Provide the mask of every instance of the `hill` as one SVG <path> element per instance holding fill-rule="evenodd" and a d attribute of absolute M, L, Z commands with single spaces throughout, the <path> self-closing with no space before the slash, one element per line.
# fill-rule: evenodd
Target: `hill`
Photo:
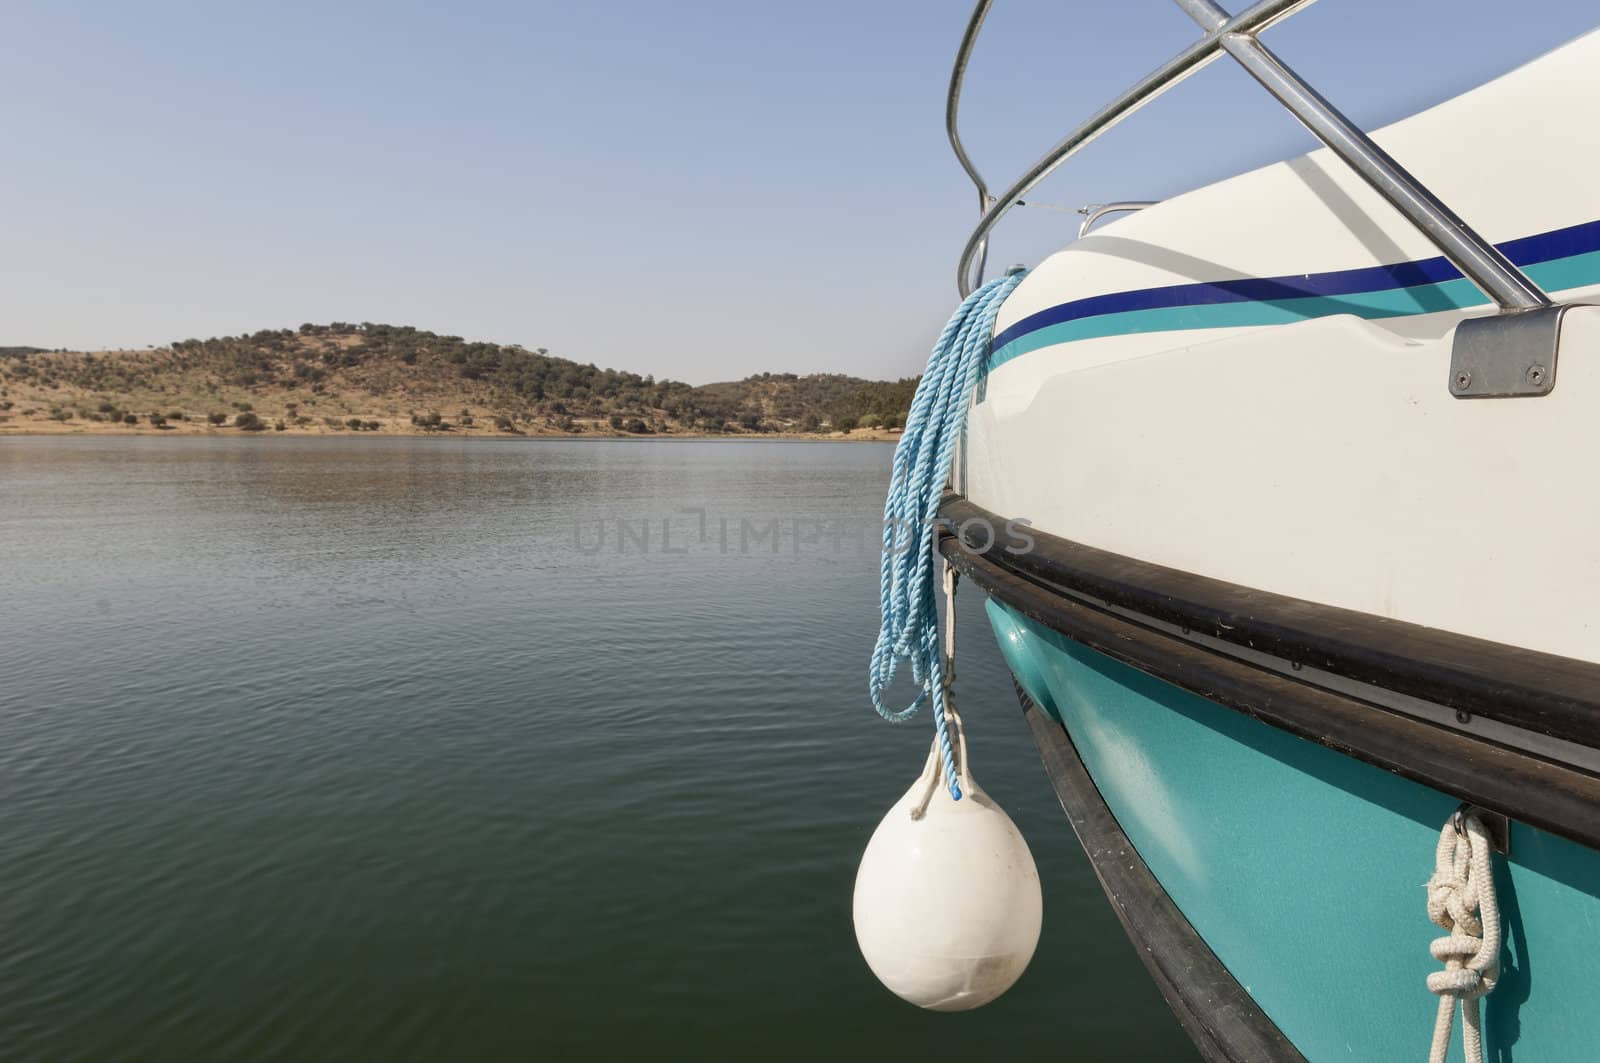
<path fill-rule="evenodd" d="M 820 434 L 894 430 L 903 424 L 917 378 L 883 382 L 832 374 L 760 374 L 743 380 L 699 386 L 583 364 L 519 346 L 475 342 L 405 326 L 336 323 L 204 339 L 187 339 L 143 351 L 69 352 L 20 347 L 0 348 L 0 432 L 8 430 L 220 430 L 450 432 L 469 434 Z"/>

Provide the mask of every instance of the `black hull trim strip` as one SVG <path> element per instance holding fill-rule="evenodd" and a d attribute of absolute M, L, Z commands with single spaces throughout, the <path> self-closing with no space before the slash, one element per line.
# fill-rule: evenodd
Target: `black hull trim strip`
<path fill-rule="evenodd" d="M 982 553 L 999 566 L 1033 581 L 1052 584 L 1128 611 L 1302 665 L 1569 742 L 1600 748 L 1600 665 L 1266 592 L 1122 556 L 1031 529 L 1037 546 L 1026 554 L 1010 554 L 990 539 Z M 977 519 L 992 529 L 1004 529 L 1006 520 L 956 495 L 947 494 L 939 514 L 955 528 Z M 975 524 L 965 540 L 970 550 L 977 546 L 983 524 Z"/>
<path fill-rule="evenodd" d="M 1342 753 L 1593 848 L 1600 848 L 1600 778 L 1295 680 L 1091 606 L 1004 569 L 987 556 L 967 552 L 948 534 L 940 540 L 940 550 L 959 570 L 995 598 L 1063 636 L 1216 703 Z"/>
<path fill-rule="evenodd" d="M 1065 730 L 1018 688 L 1024 714 L 1050 781 L 1115 913 L 1174 1014 L 1207 1060 L 1276 1063 L 1304 1063 L 1304 1058 L 1245 991 L 1205 943 L 1139 857 L 1088 774 Z"/>

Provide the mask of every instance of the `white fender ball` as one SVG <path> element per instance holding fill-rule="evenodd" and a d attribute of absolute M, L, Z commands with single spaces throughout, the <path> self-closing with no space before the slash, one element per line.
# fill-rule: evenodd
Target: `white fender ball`
<path fill-rule="evenodd" d="M 868 842 L 854 884 L 853 919 L 859 947 L 871 970 L 888 989 L 912 1004 L 938 1011 L 970 1010 L 990 1002 L 1010 988 L 1024 971 L 1037 946 L 1042 920 L 1042 900 L 1037 870 L 1028 846 L 1013 822 L 975 783 L 959 802 L 951 797 L 941 778 L 924 816 L 913 820 L 911 812 L 926 791 L 921 779 L 887 813 Z"/>

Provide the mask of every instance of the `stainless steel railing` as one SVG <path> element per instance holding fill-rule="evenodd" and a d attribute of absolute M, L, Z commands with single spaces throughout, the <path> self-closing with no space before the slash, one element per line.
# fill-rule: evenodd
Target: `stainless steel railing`
<path fill-rule="evenodd" d="M 1120 201 L 1108 203 L 1087 205 L 1078 209 L 1084 217 L 1077 234 L 1079 238 L 1087 234 L 1099 220 L 1112 214 L 1139 211 L 1155 205 L 1157 201 Z"/>
<path fill-rule="evenodd" d="M 1310 4 L 1315 0 L 1262 0 L 1238 15 L 1230 15 L 1211 0 L 1174 0 L 1206 33 L 1071 131 L 998 197 L 992 196 L 961 144 L 958 129 L 959 96 L 971 52 L 993 0 L 978 0 L 961 43 L 951 80 L 946 111 L 947 132 L 959 161 L 979 189 L 981 219 L 964 247 L 958 265 L 958 288 L 964 298 L 981 282 L 988 241 L 996 224 L 1028 193 L 1067 160 L 1112 127 L 1218 57 L 1228 54 L 1329 148 L 1434 243 L 1442 255 L 1506 312 L 1552 306 L 1550 299 L 1500 251 L 1483 238 L 1257 39 L 1259 33 Z"/>

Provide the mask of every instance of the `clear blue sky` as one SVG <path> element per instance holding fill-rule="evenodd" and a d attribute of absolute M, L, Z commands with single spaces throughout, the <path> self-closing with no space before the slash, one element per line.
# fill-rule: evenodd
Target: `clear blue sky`
<path fill-rule="evenodd" d="M 943 142 L 942 109 L 949 64 L 970 6 L 964 0 L 544 3 L 479 0 L 365 3 L 87 3 L 35 0 L 8 4 L 4 28 L 5 107 L 0 108 L 0 344 L 82 347 L 136 346 L 315 321 L 383 321 L 534 347 L 587 362 L 701 382 L 763 371 L 841 371 L 879 377 L 915 373 L 954 300 L 953 262 L 975 215 L 974 197 Z M 1593 0 L 1539 2 L 1323 0 L 1265 39 L 1364 126 L 1391 121 L 1534 57 L 1600 22 Z M 1087 113 L 1198 32 L 1166 0 L 998 0 L 970 73 L 963 120 L 969 147 L 994 184 L 1002 185 Z M 1039 191 L 1039 199 L 1065 204 L 1164 195 L 1310 147 L 1307 136 L 1234 68 L 1221 62 L 1111 134 Z M 1027 210 L 1006 224 L 995 259 L 1035 261 L 1070 235 L 1075 217 Z"/>

